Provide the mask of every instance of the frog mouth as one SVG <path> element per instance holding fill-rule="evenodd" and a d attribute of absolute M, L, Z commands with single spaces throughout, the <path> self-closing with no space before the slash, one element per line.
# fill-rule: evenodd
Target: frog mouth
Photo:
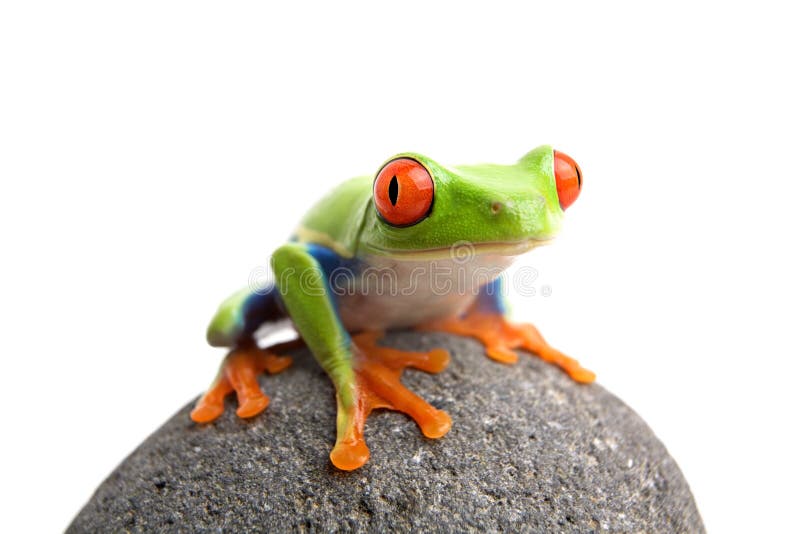
<path fill-rule="evenodd" d="M 452 259 L 458 262 L 464 263 L 472 257 L 483 256 L 518 256 L 538 247 L 552 243 L 552 239 L 528 239 L 510 242 L 488 242 L 474 243 L 467 241 L 459 241 L 450 246 L 445 247 L 417 250 L 387 249 L 373 246 L 367 246 L 367 253 L 382 256 L 391 256 L 399 259 L 410 260 L 431 260 Z"/>

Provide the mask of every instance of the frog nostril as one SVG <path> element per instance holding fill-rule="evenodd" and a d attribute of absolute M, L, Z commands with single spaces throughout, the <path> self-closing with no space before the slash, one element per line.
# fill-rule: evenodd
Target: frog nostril
<path fill-rule="evenodd" d="M 494 202 L 493 202 L 491 206 L 491 210 L 493 214 L 498 214 L 502 209 L 502 203 L 496 201 Z"/>

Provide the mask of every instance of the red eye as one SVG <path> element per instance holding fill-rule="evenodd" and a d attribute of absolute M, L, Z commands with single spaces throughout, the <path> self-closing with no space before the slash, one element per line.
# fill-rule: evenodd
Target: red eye
<path fill-rule="evenodd" d="M 565 210 L 576 200 L 581 190 L 583 178 L 579 167 L 572 158 L 561 152 L 554 150 L 554 170 L 559 201 L 562 209 Z"/>
<path fill-rule="evenodd" d="M 425 167 L 414 159 L 408 158 L 398 158 L 387 163 L 378 173 L 373 186 L 373 194 L 375 205 L 380 216 L 388 223 L 394 226 L 408 226 L 417 223 L 428 215 L 432 206 L 434 190 L 433 180 Z"/>

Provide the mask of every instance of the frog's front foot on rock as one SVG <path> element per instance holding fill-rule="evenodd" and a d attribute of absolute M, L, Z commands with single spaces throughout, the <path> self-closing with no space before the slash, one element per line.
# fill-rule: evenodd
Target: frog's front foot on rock
<path fill-rule="evenodd" d="M 470 311 L 465 316 L 434 321 L 418 326 L 417 330 L 432 331 L 441 331 L 475 338 L 483 344 L 489 357 L 500 362 L 510 364 L 516 363 L 518 356 L 513 349 L 522 348 L 535 354 L 543 360 L 558 366 L 578 383 L 592 383 L 595 379 L 595 374 L 581 366 L 578 361 L 566 355 L 549 345 L 534 326 L 530 324 L 518 324 L 510 322 L 501 313 L 474 311 Z"/>
<path fill-rule="evenodd" d="M 353 337 L 354 367 L 355 378 L 350 385 L 337 386 L 337 441 L 330 455 L 331 461 L 337 468 L 350 471 L 362 466 L 369 459 L 369 451 L 363 437 L 364 424 L 371 411 L 377 408 L 386 408 L 402 412 L 414 419 L 426 437 L 437 438 L 444 436 L 451 428 L 451 419 L 447 413 L 435 408 L 406 388 L 399 380 L 405 367 L 411 367 L 431 373 L 439 373 L 449 364 L 449 356 L 446 350 L 437 349 L 427 352 L 409 352 L 376 345 L 381 332 L 366 332 Z"/>
<path fill-rule="evenodd" d="M 236 391 L 239 406 L 236 412 L 239 417 L 248 418 L 259 414 L 269 405 L 269 399 L 262 391 L 258 383 L 258 375 L 265 371 L 274 374 L 282 371 L 292 363 L 291 357 L 275 355 L 268 350 L 263 350 L 254 345 L 232 350 L 226 357 L 214 382 L 207 392 L 201 397 L 191 415 L 192 420 L 198 423 L 208 423 L 219 417 L 224 411 L 224 400 L 227 395 Z"/>

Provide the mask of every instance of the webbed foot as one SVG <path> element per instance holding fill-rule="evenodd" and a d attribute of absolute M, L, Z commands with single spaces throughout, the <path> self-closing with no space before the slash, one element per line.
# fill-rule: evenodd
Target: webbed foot
<path fill-rule="evenodd" d="M 513 364 L 519 359 L 513 349 L 522 348 L 535 354 L 546 362 L 557 365 L 575 381 L 581 383 L 592 383 L 595 379 L 595 374 L 581 366 L 578 361 L 566 355 L 549 345 L 533 325 L 512 323 L 499 313 L 476 311 L 470 311 L 463 317 L 438 320 L 418 326 L 417 330 L 440 331 L 476 338 L 485 346 L 487 356 L 502 363 Z"/>
<path fill-rule="evenodd" d="M 291 357 L 276 355 L 268 350 L 263 350 L 254 345 L 232 350 L 226 357 L 214 382 L 207 392 L 200 398 L 191 414 L 192 420 L 198 423 L 208 423 L 218 418 L 224 411 L 224 400 L 227 395 L 236 391 L 239 406 L 236 412 L 239 417 L 246 418 L 255 416 L 262 412 L 269 404 L 269 399 L 263 392 L 258 383 L 258 375 L 266 370 L 271 374 L 279 373 L 291 365 Z"/>
<path fill-rule="evenodd" d="M 337 391 L 338 414 L 337 419 L 337 441 L 330 455 L 331 461 L 337 468 L 350 471 L 362 466 L 369 459 L 369 451 L 363 438 L 363 430 L 367 417 L 374 408 L 386 408 L 402 412 L 414 419 L 426 437 L 439 438 L 446 434 L 452 425 L 448 413 L 435 408 L 406 388 L 399 380 L 405 367 L 411 367 L 431 373 L 439 373 L 449 364 L 449 356 L 446 350 L 437 349 L 427 352 L 404 351 L 376 345 L 382 332 L 366 332 L 352 337 L 355 379 L 350 392 Z"/>

